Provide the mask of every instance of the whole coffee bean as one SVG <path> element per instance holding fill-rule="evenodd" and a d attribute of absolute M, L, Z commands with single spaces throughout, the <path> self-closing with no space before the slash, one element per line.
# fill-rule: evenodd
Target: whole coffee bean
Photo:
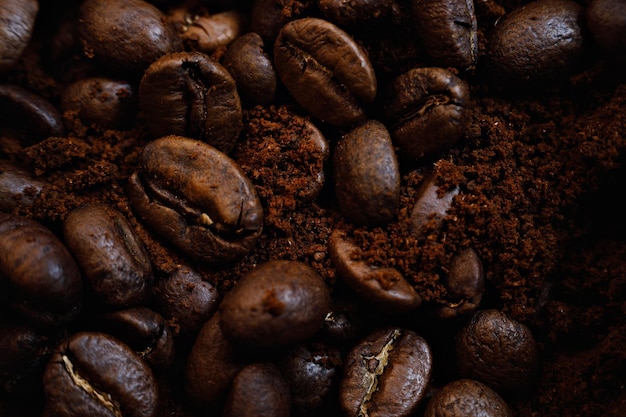
<path fill-rule="evenodd" d="M 85 277 L 96 294 L 106 305 L 114 307 L 126 307 L 139 304 L 146 300 L 151 291 L 154 280 L 150 260 L 141 240 L 137 236 L 126 218 L 116 210 L 104 204 L 93 204 L 80 207 L 71 211 L 64 221 L 63 228 L 65 242 L 77 261 Z"/>
<path fill-rule="evenodd" d="M 573 72 L 580 63 L 584 49 L 581 25 L 583 21 L 583 7 L 573 0 L 535 0 L 511 12 L 498 21 L 491 34 L 489 49 L 489 64 L 495 79 L 504 79 L 513 83 L 518 82 L 537 83 L 564 77 Z"/>
<path fill-rule="evenodd" d="M 460 192 L 458 187 L 446 191 L 442 190 L 435 182 L 434 176 L 428 175 L 419 189 L 417 193 L 417 199 L 412 209 L 410 216 L 410 231 L 411 235 L 419 239 L 424 239 L 428 231 L 428 227 L 440 228 L 442 224 L 443 219 L 452 205 L 454 198 Z"/>
<path fill-rule="evenodd" d="M 245 16 L 240 12 L 236 10 L 230 10 L 213 14 L 209 14 L 205 12 L 197 13 L 187 7 L 183 6 L 172 10 L 168 13 L 168 19 L 177 30 L 182 40 L 186 50 L 198 51 L 209 54 L 221 47 L 225 47 L 235 40 L 242 33 L 245 23 Z"/>
<path fill-rule="evenodd" d="M 233 380 L 224 411 L 223 417 L 289 417 L 291 409 L 289 386 L 276 366 L 271 363 L 254 363 L 244 367 Z"/>
<path fill-rule="evenodd" d="M 421 298 L 398 270 L 391 268 L 383 268 L 367 264 L 360 249 L 353 240 L 346 236 L 345 232 L 338 229 L 331 234 L 329 241 L 329 251 L 333 264 L 347 284 L 366 301 L 385 313 L 404 313 L 414 310 L 421 305 Z"/>
<path fill-rule="evenodd" d="M 400 174 L 395 152 L 388 131 L 382 123 L 374 120 L 370 120 L 347 133 L 336 145 L 333 162 L 335 181 L 335 192 L 342 214 L 354 223 L 368 225 L 382 225 L 392 220 L 397 213 L 400 200 Z"/>
<path fill-rule="evenodd" d="M 518 394 L 528 388 L 533 384 L 538 365 L 538 352 L 535 340 L 529 328 L 523 324 L 512 319 L 498 310 L 490 309 L 475 312 L 471 319 L 458 333 L 456 343 L 456 354 L 459 373 L 462 377 L 479 380 L 499 392 L 512 393 Z"/>
<path fill-rule="evenodd" d="M 340 384 L 340 403 L 346 417 L 369 416 L 367 417 L 406 417 L 414 414 L 429 384 L 432 365 L 432 355 L 426 340 L 410 330 L 395 328 L 389 328 L 373 332 L 351 350 L 345 361 L 343 377 Z"/>
<path fill-rule="evenodd" d="M 459 379 L 451 382 L 447 384 L 437 392 L 429 402 L 425 412 L 424 417 L 461 417 L 470 416 L 493 417 L 512 417 L 513 415 L 506 402 L 493 390 L 486 385 L 474 380 L 466 379 Z"/>
<path fill-rule="evenodd" d="M 172 52 L 181 51 L 183 47 L 180 37 L 168 21 L 164 13 L 148 2 L 141 0 L 86 0 L 80 5 L 78 32 L 85 54 L 89 58 L 94 58 L 113 73 L 129 75 L 135 78 L 140 77 L 149 65 L 163 55 Z"/>
<path fill-rule="evenodd" d="M 130 203 L 143 222 L 180 250 L 196 260 L 217 263 L 229 262 L 241 258 L 252 249 L 261 233 L 263 224 L 263 209 L 253 186 L 237 164 L 226 155 L 206 143 L 178 136 L 168 136 L 149 142 L 142 151 L 136 172 L 131 176 L 128 187 Z"/>
<path fill-rule="evenodd" d="M 38 0 L 3 0 L 0 4 L 0 32 L 0 73 L 7 71 L 12 68 L 16 61 L 20 58 L 30 39 L 35 25 L 35 21 L 39 8 Z"/>
<path fill-rule="evenodd" d="M 482 263 L 475 250 L 468 248 L 458 254 L 453 258 L 447 274 L 443 279 L 443 283 L 448 293 L 447 296 L 448 304 L 439 308 L 438 315 L 443 318 L 449 318 L 475 311 L 479 306 L 484 290 L 484 273 Z"/>
<path fill-rule="evenodd" d="M 354 27 L 368 20 L 378 19 L 385 16 L 391 12 L 393 4 L 393 0 L 356 0 L 348 2 L 343 0 L 318 0 L 318 6 L 326 18 L 330 21 L 340 26 Z"/>
<path fill-rule="evenodd" d="M 472 0 L 411 0 L 412 13 L 416 23 L 416 30 L 419 37 L 424 46 L 425 51 L 430 57 L 434 65 L 442 67 L 454 67 L 464 70 L 472 68 L 476 65 L 478 54 L 477 22 L 474 10 L 474 4 Z"/>
<path fill-rule="evenodd" d="M 344 31 L 330 22 L 316 18 L 304 18 L 289 22 L 281 28 L 274 45 L 274 59 L 277 72 L 281 80 L 293 98 L 314 117 L 334 126 L 351 126 L 365 120 L 366 116 L 364 106 L 373 101 L 377 91 L 377 83 L 375 74 L 366 52 Z"/>
<path fill-rule="evenodd" d="M 221 318 L 220 324 L 224 335 L 235 343 L 260 347 L 272 347 L 293 344 L 309 339 L 321 328 L 325 317 L 329 310 L 330 302 L 329 290 L 323 280 L 311 267 L 298 261 L 272 260 L 258 266 L 243 276 L 225 296 L 220 306 Z"/>
<path fill-rule="evenodd" d="M 619 0 L 592 0 L 586 8 L 586 23 L 595 41 L 610 59 L 618 58 L 622 60 L 626 60 L 626 2 Z"/>
<path fill-rule="evenodd" d="M 47 228 L 36 221 L 28 218 L 0 213 L 0 295 L 2 302 L 9 306 L 23 317 L 36 325 L 53 328 L 67 324 L 76 318 L 82 305 L 83 291 L 83 284 L 77 264 L 62 242 Z"/>
<path fill-rule="evenodd" d="M 347 313 L 338 309 L 333 309 L 326 315 L 323 326 L 322 331 L 323 334 L 327 340 L 334 344 L 341 344 L 352 340 L 356 334 L 356 327 Z"/>
<path fill-rule="evenodd" d="M 226 69 L 214 59 L 200 52 L 179 52 L 165 55 L 150 65 L 140 82 L 139 89 L 139 99 L 140 109 L 153 136 L 178 135 L 204 141 L 224 152 L 228 153 L 234 145 L 242 128 L 242 109 L 235 82 Z"/>
<path fill-rule="evenodd" d="M 39 194 L 46 183 L 32 175 L 29 171 L 10 161 L 0 160 L 0 211 L 5 212 L 11 212 L 15 209 L 31 207 Z"/>
<path fill-rule="evenodd" d="M 228 48 L 222 61 L 224 66 L 232 76 L 236 83 L 239 94 L 243 102 L 250 106 L 259 104 L 268 105 L 273 102 L 277 86 L 277 75 L 271 60 L 266 51 L 264 41 L 257 33 L 249 32 L 236 39 Z"/>
<path fill-rule="evenodd" d="M 157 385 L 151 370 L 128 346 L 111 336 L 96 332 L 80 332 L 71 336 L 56 349 L 45 371 L 43 382 L 49 411 L 56 417 L 109 417 L 114 416 L 151 417 L 156 415 L 158 407 L 158 394 Z"/>
<path fill-rule="evenodd" d="M 397 77 L 390 83 L 383 95 L 383 116 L 395 145 L 399 147 L 402 155 L 408 160 L 418 160 L 437 156 L 450 149 L 464 134 L 468 119 L 469 89 L 465 82 L 446 69 L 433 67 L 415 68 Z"/>

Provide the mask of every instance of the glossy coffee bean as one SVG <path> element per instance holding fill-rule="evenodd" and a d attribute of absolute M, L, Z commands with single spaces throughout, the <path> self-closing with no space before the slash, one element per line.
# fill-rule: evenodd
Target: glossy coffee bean
<path fill-rule="evenodd" d="M 383 95 L 383 116 L 395 145 L 399 147 L 401 155 L 408 160 L 417 160 L 434 157 L 448 151 L 464 134 L 467 122 L 469 101 L 469 89 L 465 82 L 446 69 L 434 67 L 414 68 L 395 78 L 387 88 Z"/>
<path fill-rule="evenodd" d="M 225 263 L 241 258 L 252 249 L 261 233 L 263 224 L 263 209 L 253 186 L 237 164 L 226 155 L 204 142 L 178 136 L 169 136 L 149 142 L 142 151 L 136 172 L 131 176 L 128 189 L 131 205 L 144 223 L 174 246 L 195 260 L 216 263 Z"/>
<path fill-rule="evenodd" d="M 196 13 L 184 6 L 172 10 L 168 14 L 168 19 L 178 32 L 182 40 L 186 50 L 197 51 L 209 54 L 217 50 L 218 48 L 227 46 L 241 35 L 246 23 L 244 15 L 238 11 L 234 10 L 229 10 L 213 14 L 205 13 Z"/>
<path fill-rule="evenodd" d="M 230 45 L 225 54 L 222 63 L 235 80 L 239 94 L 243 102 L 250 106 L 259 104 L 267 105 L 273 102 L 277 86 L 277 75 L 270 57 L 267 52 L 262 38 L 254 32 L 249 32 L 238 38 Z"/>
<path fill-rule="evenodd" d="M 472 0 L 411 0 L 412 13 L 416 24 L 416 30 L 426 52 L 430 57 L 434 65 L 442 67 L 454 67 L 464 70 L 475 67 L 478 56 L 477 22 L 474 9 L 474 4 Z"/>
<path fill-rule="evenodd" d="M 400 199 L 400 172 L 394 148 L 389 133 L 383 124 L 377 121 L 371 120 L 347 133 L 336 145 L 333 162 L 335 181 L 335 192 L 342 214 L 354 223 L 362 225 L 379 225 L 387 223 L 392 220 L 397 213 Z"/>
<path fill-rule="evenodd" d="M 419 239 L 423 239 L 428 232 L 429 228 L 440 228 L 444 218 L 452 205 L 454 198 L 460 192 L 458 187 L 445 191 L 440 190 L 435 181 L 433 176 L 428 175 L 419 189 L 417 193 L 417 198 L 410 214 L 410 231 L 411 235 Z"/>
<path fill-rule="evenodd" d="M 583 52 L 583 37 L 581 25 L 583 21 L 583 7 L 573 0 L 535 0 L 511 12 L 498 21 L 491 34 L 489 49 L 489 59 L 491 70 L 495 78 L 514 82 L 527 82 L 536 83 L 567 76 L 573 72 L 580 63 Z"/>
<path fill-rule="evenodd" d="M 493 417 L 512 417 L 513 415 L 507 403 L 493 390 L 486 385 L 474 380 L 466 379 L 459 379 L 451 382 L 447 384 L 437 392 L 429 402 L 425 412 L 424 417 L 461 417 L 470 416 Z"/>
<path fill-rule="evenodd" d="M 129 347 L 113 337 L 103 333 L 93 332 L 81 332 L 72 335 L 56 349 L 45 371 L 43 381 L 49 412 L 56 417 L 107 417 L 116 416 L 151 417 L 156 415 L 158 407 L 158 389 L 152 371 Z"/>
<path fill-rule="evenodd" d="M 21 56 L 31 38 L 39 8 L 38 0 L 4 0 L 0 5 L 0 21 L 2 24 L 0 27 L 0 73 L 4 72 L 12 68 L 15 63 Z"/>
<path fill-rule="evenodd" d="M 153 136 L 179 135 L 204 141 L 227 154 L 234 145 L 242 128 L 242 109 L 235 82 L 226 69 L 214 59 L 200 52 L 181 52 L 165 55 L 150 65 L 140 82 L 139 89 L 139 98 L 140 110 Z"/>
<path fill-rule="evenodd" d="M 85 0 L 80 7 L 78 30 L 79 37 L 83 47 L 85 56 L 96 59 L 99 63 L 115 74 L 126 74 L 135 78 L 141 77 L 145 69 L 153 62 L 163 55 L 172 52 L 181 51 L 183 47 L 180 37 L 169 23 L 163 12 L 148 2 L 141 0 Z"/>
<path fill-rule="evenodd" d="M 45 181 L 38 179 L 29 171 L 12 162 L 4 160 L 0 160 L 0 211 L 5 212 L 11 212 L 15 209 L 31 207 L 44 186 L 46 185 Z"/>
<path fill-rule="evenodd" d="M 532 385 L 537 371 L 538 363 L 538 352 L 535 340 L 529 328 L 523 324 L 512 319 L 498 310 L 492 309 L 475 312 L 471 319 L 458 333 L 456 343 L 456 354 L 459 373 L 462 377 L 479 380 L 499 392 L 512 393 L 518 394 Z"/>
<path fill-rule="evenodd" d="M 272 347 L 289 345 L 307 340 L 320 330 L 330 305 L 330 294 L 325 282 L 311 267 L 298 261 L 272 260 L 258 266 L 240 279 L 232 290 L 226 294 L 220 306 L 222 331 L 226 337 L 236 343 L 256 347 Z"/>
<path fill-rule="evenodd" d="M 429 383 L 432 365 L 432 355 L 427 342 L 413 331 L 397 328 L 389 328 L 373 332 L 352 349 L 345 360 L 344 373 L 340 385 L 340 403 L 346 417 L 364 416 L 373 417 L 393 416 L 402 417 L 411 416 L 416 411 Z"/>
<path fill-rule="evenodd" d="M 329 252 L 334 265 L 339 274 L 354 291 L 367 302 L 378 309 L 386 313 L 404 313 L 414 310 L 420 306 L 422 299 L 399 271 L 393 268 L 383 268 L 368 264 L 362 253 L 361 249 L 342 230 L 334 230 L 329 239 Z"/>
<path fill-rule="evenodd" d="M 617 58 L 622 60 L 626 60 L 626 2 L 619 0 L 593 0 L 588 5 L 585 10 L 586 23 L 595 41 L 610 59 Z"/>
<path fill-rule="evenodd" d="M 439 308 L 438 315 L 443 318 L 449 318 L 475 311 L 479 306 L 484 290 L 485 281 L 484 272 L 481 260 L 475 250 L 468 248 L 453 257 L 451 264 L 448 269 L 448 274 L 443 278 L 443 283 L 446 288 L 448 304 Z"/>
<path fill-rule="evenodd" d="M 99 299 L 111 307 L 127 307 L 140 304 L 146 300 L 152 290 L 154 279 L 149 257 L 142 242 L 137 236 L 126 218 L 116 210 L 104 204 L 93 204 L 80 207 L 69 213 L 63 224 L 63 230 L 65 242 L 79 264 L 84 276 Z"/>
<path fill-rule="evenodd" d="M 340 26 L 355 27 L 371 19 L 378 19 L 387 15 L 391 12 L 393 5 L 393 0 L 356 0 L 348 2 L 341 0 L 318 0 L 318 6 L 321 11 L 328 20 Z"/>
<path fill-rule="evenodd" d="M 254 363 L 244 367 L 233 380 L 223 414 L 224 417 L 289 417 L 291 408 L 289 386 L 276 366 L 271 363 Z"/>
<path fill-rule="evenodd" d="M 373 101 L 377 91 L 377 83 L 375 74 L 366 52 L 344 31 L 330 22 L 315 18 L 305 18 L 292 21 L 284 25 L 278 35 L 274 45 L 274 59 L 277 72 L 281 80 L 293 98 L 314 117 L 333 126 L 350 126 L 366 120 L 365 106 Z"/>
<path fill-rule="evenodd" d="M 82 279 L 76 262 L 62 242 L 47 228 L 32 219 L 0 213 L 0 286 L 2 303 L 12 308 L 27 320 L 39 326 L 54 327 L 65 325 L 76 318 L 82 305 L 83 291 Z"/>

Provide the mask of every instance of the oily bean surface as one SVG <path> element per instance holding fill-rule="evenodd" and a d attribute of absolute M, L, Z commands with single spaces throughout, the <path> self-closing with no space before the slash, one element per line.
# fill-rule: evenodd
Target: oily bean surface
<path fill-rule="evenodd" d="M 474 380 L 468 379 L 458 379 L 447 384 L 438 391 L 429 402 L 425 412 L 424 417 L 458 417 L 472 415 L 470 416 L 493 417 L 512 417 L 513 415 L 507 404 L 499 394 L 486 385 Z"/>
<path fill-rule="evenodd" d="M 15 63 L 21 56 L 31 38 L 39 8 L 38 0 L 3 0 L 0 4 L 0 37 L 0 73 L 7 71 L 12 68 Z"/>

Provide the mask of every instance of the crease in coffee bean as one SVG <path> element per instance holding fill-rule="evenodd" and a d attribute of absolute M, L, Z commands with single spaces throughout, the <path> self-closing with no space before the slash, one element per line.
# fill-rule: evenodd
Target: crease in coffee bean
<path fill-rule="evenodd" d="M 398 115 L 396 121 L 391 123 L 391 130 L 399 129 L 399 127 L 411 122 L 415 119 L 420 118 L 433 109 L 443 105 L 451 105 L 463 107 L 464 103 L 457 100 L 450 96 L 443 94 L 436 94 L 434 95 L 429 95 L 413 103 L 408 107 L 406 108 L 404 112 Z"/>
<path fill-rule="evenodd" d="M 188 100 L 189 104 L 187 110 L 185 131 L 190 132 L 199 137 L 205 137 L 205 124 L 203 121 L 207 119 L 208 115 L 208 111 L 206 103 L 207 90 L 203 80 L 204 78 L 198 65 L 198 62 L 183 58 L 181 67 L 189 77 L 190 83 L 188 92 L 192 97 Z M 193 116 L 198 114 L 198 118 Z M 196 131 L 196 126 L 200 130 Z"/>

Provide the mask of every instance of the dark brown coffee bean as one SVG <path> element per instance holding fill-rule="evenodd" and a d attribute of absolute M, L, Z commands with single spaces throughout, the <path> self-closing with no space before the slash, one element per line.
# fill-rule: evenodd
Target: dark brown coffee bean
<path fill-rule="evenodd" d="M 151 370 L 130 348 L 113 337 L 103 333 L 91 332 L 80 332 L 71 336 L 56 349 L 44 373 L 44 387 L 49 411 L 56 417 L 109 417 L 118 416 L 141 417 L 155 417 L 158 407 L 158 394 L 157 385 Z"/>
<path fill-rule="evenodd" d="M 498 21 L 491 34 L 489 50 L 489 58 L 491 69 L 496 79 L 503 79 L 513 82 L 540 82 L 566 76 L 573 72 L 580 63 L 583 53 L 583 37 L 580 24 L 583 20 L 583 7 L 573 0 L 535 0 L 511 12 Z"/>
<path fill-rule="evenodd" d="M 426 52 L 430 57 L 434 65 L 442 67 L 454 67 L 464 70 L 472 68 L 476 65 L 478 54 L 477 22 L 474 10 L 474 4 L 472 0 L 411 0 L 412 13 L 416 23 L 416 30 Z"/>
<path fill-rule="evenodd" d="M 47 228 L 35 221 L 27 218 L 0 213 L 0 299 L 28 320 L 35 324 L 52 328 L 65 325 L 76 318 L 82 305 L 83 291 L 83 284 L 77 264 L 62 242 Z"/>
<path fill-rule="evenodd" d="M 65 219 L 63 229 L 65 242 L 77 261 L 85 277 L 96 294 L 106 305 L 116 307 L 127 307 L 139 304 L 146 300 L 151 291 L 154 280 L 150 260 L 141 240 L 137 236 L 126 218 L 114 208 L 101 204 L 93 204 L 74 209 Z"/>
<path fill-rule="evenodd" d="M 237 164 L 226 155 L 206 143 L 178 136 L 169 136 L 152 141 L 145 146 L 139 158 L 139 165 L 129 181 L 129 196 L 132 207 L 144 222 L 170 243 L 196 260 L 217 263 L 229 262 L 241 258 L 252 249 L 261 233 L 263 224 L 263 209 L 253 186 Z"/>
<path fill-rule="evenodd" d="M 397 328 L 390 328 L 373 332 L 351 350 L 345 361 L 343 377 L 340 384 L 340 402 L 346 416 L 351 417 L 363 416 L 374 417 L 405 417 L 413 415 L 422 399 L 430 379 L 432 364 L 432 355 L 427 342 L 413 331 Z"/>
<path fill-rule="evenodd" d="M 265 45 L 260 35 L 250 32 L 239 37 L 230 45 L 225 54 L 222 62 L 237 84 L 237 89 L 243 102 L 250 106 L 258 104 L 265 105 L 271 104 L 276 93 L 277 76 L 271 60 L 265 49 Z"/>
<path fill-rule="evenodd" d="M 141 0 L 85 0 L 80 7 L 78 33 L 83 46 L 85 56 L 95 59 L 115 74 L 127 74 L 135 78 L 140 77 L 149 65 L 163 55 L 172 52 L 181 51 L 183 47 L 180 37 L 167 20 L 165 14 L 148 2 Z"/>
<path fill-rule="evenodd" d="M 172 10 L 168 14 L 168 19 L 178 32 L 185 46 L 185 50 L 197 51 L 209 54 L 221 47 L 225 47 L 239 37 L 243 30 L 246 22 L 245 16 L 241 12 L 234 10 L 230 10 L 212 14 L 207 13 L 206 10 L 200 11 L 191 10 L 187 7 L 183 6 Z"/>
<path fill-rule="evenodd" d="M 384 125 L 378 121 L 370 120 L 347 133 L 336 145 L 333 162 L 335 181 L 335 192 L 342 214 L 354 223 L 368 225 L 379 225 L 387 223 L 392 220 L 397 213 L 400 200 L 400 174 L 395 152 L 388 132 Z"/>
<path fill-rule="evenodd" d="M 233 380 L 223 415 L 225 417 L 289 417 L 291 409 L 289 386 L 276 366 L 271 363 L 253 363 L 243 368 Z"/>
<path fill-rule="evenodd" d="M 498 310 L 491 309 L 475 312 L 469 323 L 462 328 L 457 336 L 456 347 L 457 362 L 460 375 L 466 378 L 475 379 L 488 385 L 497 391 L 516 394 L 530 387 L 534 381 L 538 365 L 538 352 L 535 340 L 529 328 L 523 324 L 512 319 Z"/>
<path fill-rule="evenodd" d="M 280 30 L 274 45 L 274 59 L 277 72 L 281 80 L 293 98 L 314 117 L 332 125 L 341 126 L 349 126 L 364 121 L 366 117 L 364 106 L 373 101 L 377 91 L 377 83 L 375 74 L 366 52 L 345 32 L 330 22 L 315 18 L 304 18 L 289 22 Z"/>
<path fill-rule="evenodd" d="M 412 209 L 410 216 L 410 231 L 411 235 L 419 239 L 423 239 L 429 231 L 429 227 L 437 229 L 441 227 L 443 219 L 452 205 L 454 198 L 459 192 L 458 186 L 448 191 L 443 191 L 436 184 L 432 175 L 428 175 L 419 189 L 417 193 L 417 199 Z"/>
<path fill-rule="evenodd" d="M 443 283 L 446 288 L 448 304 L 439 308 L 438 315 L 443 318 L 449 318 L 475 311 L 479 306 L 484 290 L 484 273 L 482 263 L 475 250 L 468 248 L 455 256 L 452 261 L 447 274 L 443 279 Z"/>
<path fill-rule="evenodd" d="M 222 151 L 228 153 L 233 147 L 242 128 L 242 109 L 235 82 L 226 69 L 214 59 L 200 52 L 181 52 L 165 55 L 150 65 L 140 82 L 139 91 L 140 109 L 153 136 L 178 135 L 204 141 Z"/>
<path fill-rule="evenodd" d="M 369 20 L 378 19 L 385 16 L 392 11 L 393 0 L 356 0 L 348 2 L 343 0 L 318 0 L 318 6 L 324 15 L 328 20 L 337 24 L 340 26 L 355 27 L 360 24 L 365 24 Z"/>
<path fill-rule="evenodd" d="M 470 416 L 493 417 L 512 417 L 513 415 L 506 402 L 493 390 L 486 385 L 474 380 L 466 379 L 461 379 L 450 382 L 438 391 L 429 402 L 425 412 L 424 417 L 463 417 Z"/>
<path fill-rule="evenodd" d="M 14 163 L 6 160 L 0 160 L 0 211 L 5 212 L 11 212 L 15 209 L 31 207 L 39 194 L 46 183 L 44 181 L 34 177 L 30 172 Z"/>
<path fill-rule="evenodd" d="M 135 119 L 138 109 L 137 97 L 134 87 L 125 81 L 101 77 L 94 77 L 79 80 L 69 85 L 63 92 L 61 98 L 61 108 L 64 112 L 69 111 L 75 111 L 85 125 L 99 128 L 103 130 L 110 129 L 123 129 L 130 128 Z"/>
<path fill-rule="evenodd" d="M 322 329 L 322 333 L 325 337 L 325 340 L 329 340 L 333 344 L 341 344 L 352 340 L 356 334 L 356 327 L 347 313 L 338 309 L 333 309 L 326 315 Z"/>
<path fill-rule="evenodd" d="M 586 9 L 586 23 L 595 41 L 610 59 L 619 58 L 617 59 L 626 60 L 626 2 L 619 0 L 592 0 L 588 5 Z"/>
<path fill-rule="evenodd" d="M 225 336 L 236 343 L 261 347 L 283 346 L 304 341 L 312 337 L 321 327 L 330 305 L 330 296 L 328 288 L 321 277 L 309 266 L 298 261 L 274 260 L 260 265 L 249 272 L 237 282 L 234 288 L 226 294 L 220 306 L 222 330 Z"/>
<path fill-rule="evenodd" d="M 426 67 L 413 69 L 395 78 L 387 88 L 382 98 L 384 119 L 395 145 L 399 147 L 406 160 L 416 160 L 435 157 L 450 149 L 464 134 L 468 119 L 469 89 L 465 82 L 446 69 L 434 67 Z"/>
<path fill-rule="evenodd" d="M 414 310 L 420 306 L 422 299 L 399 271 L 393 268 L 382 268 L 367 264 L 367 259 L 363 259 L 362 250 L 341 230 L 334 230 L 329 239 L 329 251 L 333 264 L 347 284 L 360 296 L 374 307 L 386 313 L 404 313 Z"/>
<path fill-rule="evenodd" d="M 21 56 L 23 52 L 30 40 L 35 25 L 35 21 L 39 8 L 38 0 L 3 0 L 0 4 L 0 37 L 0 73 L 4 72 L 12 68 L 15 63 Z"/>

